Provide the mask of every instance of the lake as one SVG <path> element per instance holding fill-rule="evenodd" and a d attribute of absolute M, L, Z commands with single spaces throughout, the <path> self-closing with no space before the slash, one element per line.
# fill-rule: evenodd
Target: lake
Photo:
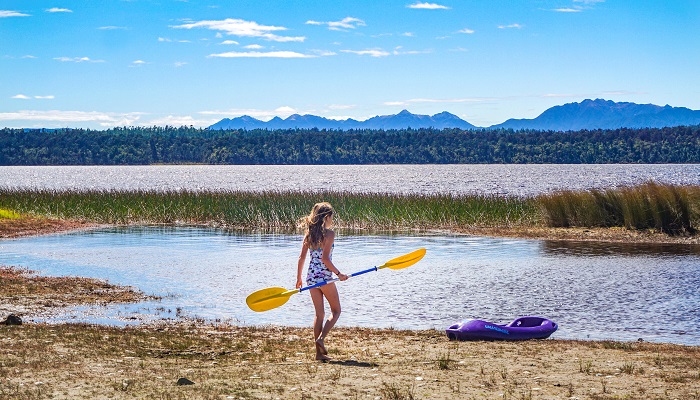
<path fill-rule="evenodd" d="M 328 190 L 358 192 L 409 193 L 499 194 L 517 196 L 530 196 L 562 189 L 606 188 L 641 183 L 650 180 L 666 183 L 700 185 L 700 164 L 680 164 L 650 165 L 646 164 L 582 165 L 505 165 L 497 164 L 475 165 L 432 165 L 333 165 L 329 166 L 287 165 L 243 165 L 127 166 L 0 166 L 0 187 L 86 190 L 90 189 L 107 190 L 234 190 L 251 191 L 274 190 Z"/>
<path fill-rule="evenodd" d="M 338 325 L 407 329 L 444 328 L 462 319 L 477 318 L 503 324 L 521 315 L 542 315 L 560 324 L 554 338 L 587 339 L 643 340 L 700 345 L 700 293 L 700 246 L 603 244 L 490 238 L 458 235 L 357 235 L 338 232 L 333 261 L 346 273 L 363 270 L 425 246 L 427 256 L 414 266 L 398 271 L 383 269 L 338 284 L 344 310 Z M 39 318 L 50 322 L 81 321 L 120 325 L 183 317 L 248 325 L 278 324 L 292 326 L 311 326 L 314 312 L 307 292 L 294 295 L 283 307 L 259 314 L 247 309 L 245 297 L 256 290 L 273 286 L 294 287 L 300 235 L 229 232 L 211 229 L 179 227 L 116 227 L 98 230 L 0 241 L 0 264 L 26 267 L 47 275 L 74 275 L 107 279 L 112 283 L 135 286 L 148 294 L 164 296 L 161 301 L 113 307 L 78 307 L 64 315 Z"/>

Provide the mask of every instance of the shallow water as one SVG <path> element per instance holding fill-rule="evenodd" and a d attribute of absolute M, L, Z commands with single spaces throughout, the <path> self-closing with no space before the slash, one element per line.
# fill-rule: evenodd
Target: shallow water
<path fill-rule="evenodd" d="M 425 194 L 440 193 L 469 194 L 478 193 L 529 196 L 562 189 L 606 188 L 640 183 L 650 180 L 663 183 L 700 185 L 700 164 L 639 164 L 513 165 L 492 164 L 474 165 L 430 165 L 331 165 L 327 166 L 289 165 L 223 165 L 121 166 L 29 166 L 0 166 L 0 187 L 76 190 L 98 189 L 103 190 L 240 190 L 251 191 L 274 190 L 328 190 L 358 192 L 416 193 Z"/>
<path fill-rule="evenodd" d="M 416 265 L 397 271 L 382 269 L 338 284 L 344 310 L 338 325 L 409 329 L 444 328 L 462 319 L 477 318 L 503 324 L 521 315 L 542 315 L 560 324 L 553 338 L 643 340 L 700 345 L 700 292 L 700 246 L 645 246 L 486 238 L 470 236 L 353 235 L 338 233 L 333 261 L 346 273 L 365 269 L 421 247 L 427 248 L 427 256 Z M 308 293 L 296 294 L 283 307 L 263 313 L 249 311 L 244 298 L 255 290 L 271 286 L 294 287 L 300 238 L 296 235 L 225 232 L 210 229 L 173 227 L 129 227 L 0 241 L 0 264 L 26 267 L 48 275 L 74 275 L 108 279 L 112 283 L 135 286 L 148 294 L 164 296 L 163 300 L 133 305 L 75 309 L 63 316 L 43 318 L 49 321 L 83 321 L 122 325 L 156 319 L 184 317 L 230 321 L 237 324 L 278 324 L 309 327 L 314 315 Z"/>

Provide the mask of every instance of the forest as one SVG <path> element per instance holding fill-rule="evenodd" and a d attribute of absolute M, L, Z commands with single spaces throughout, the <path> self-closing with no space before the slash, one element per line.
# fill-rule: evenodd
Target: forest
<path fill-rule="evenodd" d="M 309 129 L 279 130 L 212 130 L 190 127 L 166 127 L 120 127 L 107 130 L 72 129 L 17 129 L 5 128 L 0 130 L 0 165 L 139 165 L 162 164 L 391 164 L 455 163 L 460 164 L 503 163 L 513 164 L 528 163 L 559 164 L 602 163 L 700 163 L 700 126 L 638 129 L 588 130 L 564 132 L 554 131 L 472 130 L 450 129 L 354 130 L 345 131 Z"/>

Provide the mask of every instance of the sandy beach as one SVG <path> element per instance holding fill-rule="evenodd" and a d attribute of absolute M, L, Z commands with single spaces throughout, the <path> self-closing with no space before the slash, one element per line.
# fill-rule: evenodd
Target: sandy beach
<path fill-rule="evenodd" d="M 405 331 L 388 329 L 340 328 L 334 330 L 325 342 L 333 361 L 325 363 L 315 361 L 311 329 L 278 326 L 250 327 L 199 323 L 186 321 L 135 326 L 123 328 L 77 324 L 42 324 L 0 325 L 0 398 L 25 399 L 55 398 L 60 399 L 183 398 L 210 399 L 454 399 L 700 399 L 700 347 L 640 342 L 576 341 L 551 339 L 520 342 L 450 342 L 442 331 Z M 0 321 L 12 312 L 23 315 L 41 312 L 56 312 L 68 305 L 139 301 L 148 296 L 133 288 L 118 287 L 99 280 L 76 277 L 50 278 L 37 276 L 28 271 L 5 266 L 0 281 Z M 61 221 L 25 222 L 20 227 L 0 224 L 2 238 L 88 228 L 90 224 Z M 568 235 L 590 234 L 582 230 Z"/>

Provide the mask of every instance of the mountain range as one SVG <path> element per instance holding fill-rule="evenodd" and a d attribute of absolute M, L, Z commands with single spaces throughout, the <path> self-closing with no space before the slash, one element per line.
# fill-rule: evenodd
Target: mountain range
<path fill-rule="evenodd" d="M 600 99 L 592 100 L 588 99 L 578 103 L 572 103 L 551 107 L 534 119 L 510 119 L 500 124 L 480 128 L 448 112 L 442 112 L 431 116 L 415 114 L 405 110 L 393 115 L 376 116 L 363 121 L 358 121 L 353 119 L 335 120 L 313 115 L 304 115 L 294 114 L 285 119 L 276 117 L 268 121 L 262 121 L 249 116 L 243 116 L 231 119 L 225 118 L 209 127 L 213 130 L 230 129 L 311 129 L 311 128 L 348 130 L 353 129 L 380 129 L 431 128 L 487 129 L 540 130 L 564 131 L 592 129 L 643 128 L 656 128 L 700 124 L 700 111 L 683 107 L 659 106 L 651 104 L 639 104 L 627 102 L 616 102 Z"/>

